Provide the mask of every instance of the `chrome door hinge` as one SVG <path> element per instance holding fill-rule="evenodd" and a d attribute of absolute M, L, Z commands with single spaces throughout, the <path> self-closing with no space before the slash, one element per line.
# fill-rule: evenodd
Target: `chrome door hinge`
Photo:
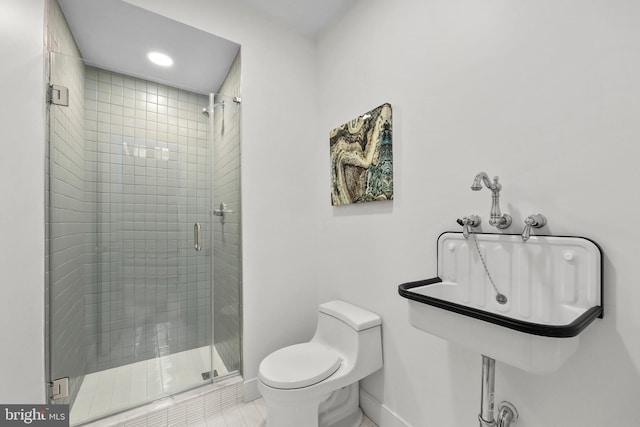
<path fill-rule="evenodd" d="M 50 104 L 64 106 L 69 106 L 69 93 L 68 88 L 58 85 L 50 84 L 48 90 L 48 103 Z"/>
<path fill-rule="evenodd" d="M 49 397 L 53 400 L 69 397 L 69 379 L 70 378 L 66 377 L 55 380 L 50 383 L 50 386 L 52 390 L 51 397 Z"/>

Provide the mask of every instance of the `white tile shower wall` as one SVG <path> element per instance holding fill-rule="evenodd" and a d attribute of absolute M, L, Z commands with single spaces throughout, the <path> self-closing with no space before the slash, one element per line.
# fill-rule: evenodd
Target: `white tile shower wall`
<path fill-rule="evenodd" d="M 219 107 L 214 110 L 215 130 L 214 141 L 214 207 L 223 201 L 231 212 L 225 216 L 223 222 L 219 217 L 215 217 L 213 226 L 216 245 L 214 250 L 214 337 L 216 348 L 229 371 L 240 369 L 241 274 L 240 173 L 240 106 L 233 101 L 233 97 L 240 97 L 240 72 L 241 63 L 239 51 L 219 91 L 216 102 L 226 102 L 223 110 Z"/>
<path fill-rule="evenodd" d="M 48 135 L 45 191 L 46 203 L 46 260 L 47 282 L 45 300 L 47 315 L 44 319 L 51 328 L 50 340 L 52 345 L 50 374 L 52 378 L 69 377 L 69 397 L 57 401 L 61 403 L 73 403 L 83 379 L 85 363 L 83 346 L 84 290 L 87 279 L 85 267 L 91 252 L 92 220 L 87 205 L 87 190 L 85 186 L 83 122 L 84 68 L 78 49 L 57 1 L 48 1 L 47 6 L 47 49 L 50 54 L 49 79 L 51 83 L 67 87 L 69 91 L 69 107 L 51 105 L 47 111 L 50 131 Z"/>
<path fill-rule="evenodd" d="M 200 112 L 208 103 L 208 97 L 104 70 L 86 68 L 85 120 L 87 156 L 86 168 L 93 176 L 91 180 L 95 186 L 94 213 L 98 228 L 96 246 L 95 281 L 87 286 L 85 332 L 88 372 L 96 371 L 210 344 L 211 328 L 210 289 L 211 273 L 210 269 L 211 241 L 206 236 L 212 231 L 209 214 L 211 153 L 206 119 Z M 203 226 L 203 250 L 197 253 L 193 247 L 193 228 L 197 221 Z"/>
<path fill-rule="evenodd" d="M 255 379 L 260 361 L 271 352 L 286 345 L 308 339 L 316 325 L 315 311 L 318 305 L 317 284 L 317 228 L 325 198 L 321 196 L 327 182 L 322 171 L 326 169 L 322 127 L 318 121 L 316 41 L 304 38 L 260 15 L 241 2 L 186 0 L 178 2 L 160 2 L 152 0 L 128 0 L 134 4 L 241 44 L 242 70 L 242 230 L 242 297 L 243 373 L 246 380 Z"/>

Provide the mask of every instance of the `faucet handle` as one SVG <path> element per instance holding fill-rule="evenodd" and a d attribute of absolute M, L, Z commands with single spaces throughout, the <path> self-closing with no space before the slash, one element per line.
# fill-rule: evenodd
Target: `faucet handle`
<path fill-rule="evenodd" d="M 476 214 L 472 214 L 461 219 L 457 219 L 457 223 L 463 227 L 463 236 L 467 239 L 470 233 L 470 228 L 479 226 L 481 222 L 481 218 Z"/>
<path fill-rule="evenodd" d="M 522 235 L 522 239 L 525 243 L 529 240 L 531 228 L 540 228 L 546 225 L 547 221 L 546 217 L 541 214 L 537 213 L 529 216 L 524 220 L 525 226 Z"/>

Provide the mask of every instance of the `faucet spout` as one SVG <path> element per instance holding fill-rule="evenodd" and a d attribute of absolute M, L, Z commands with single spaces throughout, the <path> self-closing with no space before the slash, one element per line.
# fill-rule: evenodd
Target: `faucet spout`
<path fill-rule="evenodd" d="M 482 183 L 484 182 L 485 186 L 488 188 L 493 190 L 491 181 L 490 181 L 488 176 L 487 173 L 483 172 L 479 172 L 475 177 L 473 182 L 471 188 L 474 191 L 478 191 L 482 189 Z"/>
<path fill-rule="evenodd" d="M 485 172 L 479 172 L 475 177 L 471 187 L 472 191 L 478 191 L 482 189 L 482 182 L 492 193 L 492 201 L 489 224 L 500 229 L 508 228 L 511 224 L 512 220 L 508 214 L 502 214 L 500 210 L 499 203 L 500 192 L 503 186 L 499 182 L 499 177 L 495 176 L 492 183 Z"/>

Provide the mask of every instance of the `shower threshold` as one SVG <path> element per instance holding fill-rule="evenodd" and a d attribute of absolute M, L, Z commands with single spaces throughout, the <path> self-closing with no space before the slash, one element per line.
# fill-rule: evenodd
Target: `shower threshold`
<path fill-rule="evenodd" d="M 127 410 L 209 382 L 209 380 L 203 379 L 203 373 L 215 371 L 211 367 L 210 345 L 199 348 L 134 363 L 89 374 L 85 376 L 70 414 L 70 422 L 72 426 L 83 424 L 112 414 Z M 218 376 L 223 377 L 229 373 L 214 347 L 213 363 Z"/>

